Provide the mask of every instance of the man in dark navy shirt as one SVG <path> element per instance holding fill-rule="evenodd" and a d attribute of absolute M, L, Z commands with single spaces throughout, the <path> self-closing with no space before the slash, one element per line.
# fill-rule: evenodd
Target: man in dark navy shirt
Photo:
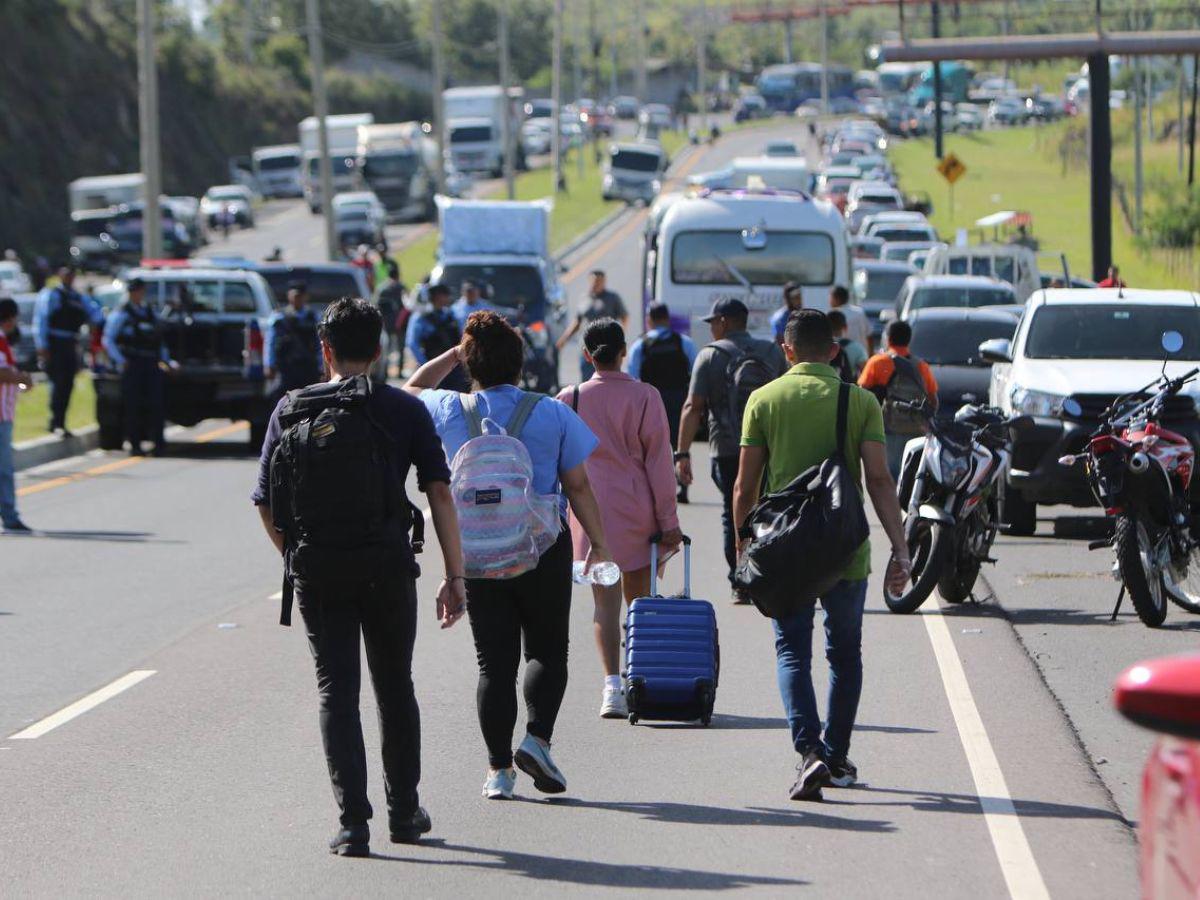
<path fill-rule="evenodd" d="M 407 533 L 383 573 L 346 572 L 335 581 L 291 580 L 316 665 L 320 702 L 320 726 L 334 793 L 340 809 L 341 828 L 330 843 L 330 852 L 350 856 L 368 856 L 371 809 L 366 790 L 367 772 L 359 712 L 360 658 L 359 635 L 361 631 L 378 704 L 391 840 L 411 843 L 431 829 L 429 816 L 418 804 L 417 787 L 420 775 L 420 716 L 410 672 L 417 616 L 416 577 L 419 573 Z M 458 523 L 449 487 L 450 475 L 442 446 L 424 403 L 395 388 L 384 386 L 373 390 L 368 401 L 373 420 L 391 439 L 393 466 L 401 487 L 415 465 L 419 487 L 426 494 L 447 569 L 437 595 L 437 612 L 443 628 L 452 626 L 465 612 L 465 579 Z M 382 323 L 379 311 L 365 300 L 346 298 L 330 304 L 319 327 L 324 362 L 334 382 L 367 374 L 378 357 Z M 262 452 L 257 484 L 252 495 L 268 535 L 277 550 L 290 561 L 291 548 L 273 522 L 270 487 L 272 458 L 284 435 L 279 415 L 290 400 L 286 396 L 272 414 Z"/>

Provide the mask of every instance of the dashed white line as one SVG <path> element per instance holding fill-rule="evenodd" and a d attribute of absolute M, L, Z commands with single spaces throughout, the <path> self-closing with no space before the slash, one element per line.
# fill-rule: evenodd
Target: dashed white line
<path fill-rule="evenodd" d="M 38 738 L 113 698 L 156 673 L 156 670 L 135 670 L 41 720 L 10 736 L 11 740 L 25 740 Z"/>
<path fill-rule="evenodd" d="M 1049 893 L 1016 811 L 1002 770 L 974 699 L 948 627 L 936 600 L 932 597 L 923 611 L 922 617 L 932 645 L 949 704 L 972 775 L 985 820 L 1010 896 L 1024 900 L 1049 900 Z"/>

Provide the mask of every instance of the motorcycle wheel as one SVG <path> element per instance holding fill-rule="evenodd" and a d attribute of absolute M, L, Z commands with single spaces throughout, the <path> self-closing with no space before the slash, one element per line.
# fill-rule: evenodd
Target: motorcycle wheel
<path fill-rule="evenodd" d="M 940 596 L 949 603 L 959 604 L 964 602 L 971 597 L 974 585 L 980 572 L 980 564 L 977 560 L 961 568 L 956 567 L 954 571 L 948 572 L 937 581 L 937 589 Z"/>
<path fill-rule="evenodd" d="M 1163 573 L 1163 585 L 1170 600 L 1181 608 L 1190 613 L 1200 615 L 1200 545 L 1191 548 L 1185 556 L 1172 560 Z"/>
<path fill-rule="evenodd" d="M 913 568 L 911 586 L 899 595 L 890 594 L 885 582 L 883 589 L 884 601 L 890 611 L 899 614 L 909 614 L 915 612 L 931 594 L 939 578 L 945 570 L 953 552 L 952 532 L 948 531 L 943 525 L 922 520 L 917 523 L 908 539 L 909 552 Z"/>
<path fill-rule="evenodd" d="M 1120 575 L 1140 619 L 1147 627 L 1157 627 L 1162 625 L 1166 617 L 1166 592 L 1163 588 L 1162 576 L 1153 560 L 1154 548 L 1145 526 L 1130 516 L 1119 516 L 1116 521 L 1114 542 Z"/>

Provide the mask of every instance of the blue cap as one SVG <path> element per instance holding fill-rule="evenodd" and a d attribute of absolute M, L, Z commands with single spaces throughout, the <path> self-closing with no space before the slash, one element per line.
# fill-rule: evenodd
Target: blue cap
<path fill-rule="evenodd" d="M 724 298 L 714 302 L 709 314 L 701 319 L 705 322 L 710 322 L 717 318 L 726 317 L 738 319 L 746 319 L 750 315 L 747 307 L 742 301 L 735 298 Z"/>

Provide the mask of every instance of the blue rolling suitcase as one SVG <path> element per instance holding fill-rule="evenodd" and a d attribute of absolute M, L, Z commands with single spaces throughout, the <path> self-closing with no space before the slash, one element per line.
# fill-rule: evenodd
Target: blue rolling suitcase
<path fill-rule="evenodd" d="M 715 612 L 711 603 L 691 598 L 691 539 L 684 536 L 684 589 L 681 597 L 667 598 L 659 596 L 657 588 L 657 543 L 653 544 L 651 560 L 651 597 L 636 599 L 630 606 L 625 624 L 626 668 L 626 693 L 630 724 L 636 724 L 639 720 L 698 721 L 707 726 L 711 721 L 719 675 L 719 641 Z"/>

